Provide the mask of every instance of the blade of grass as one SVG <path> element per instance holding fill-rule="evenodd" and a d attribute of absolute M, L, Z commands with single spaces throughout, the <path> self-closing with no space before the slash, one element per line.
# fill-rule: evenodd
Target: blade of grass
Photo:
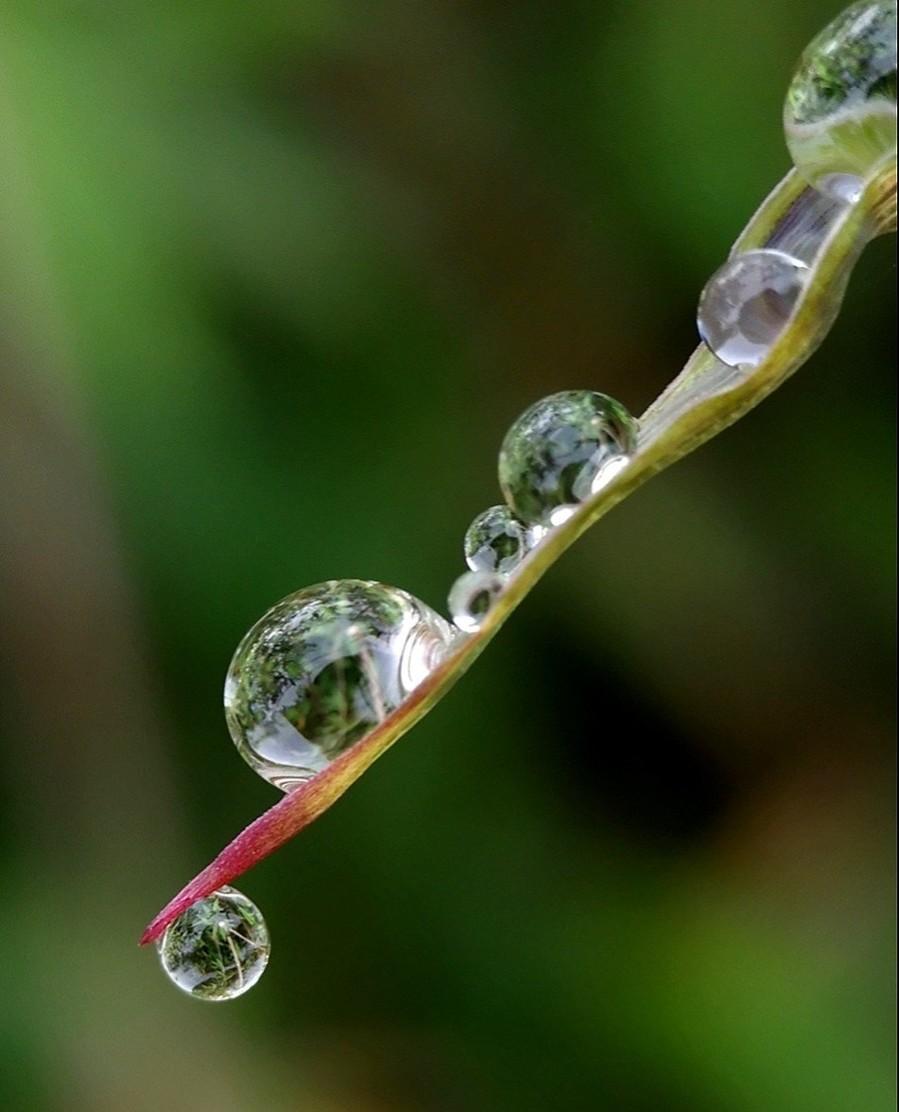
<path fill-rule="evenodd" d="M 251 868 L 321 815 L 387 749 L 422 718 L 466 671 L 520 602 L 561 554 L 588 528 L 651 477 L 701 445 L 755 406 L 805 362 L 825 337 L 837 314 L 852 267 L 870 237 L 883 229 L 884 190 L 895 190 L 895 163 L 870 183 L 858 205 L 839 210 L 824 233 L 811 267 L 810 276 L 785 329 L 762 363 L 753 369 L 725 367 L 703 344 L 696 350 L 681 373 L 643 415 L 637 451 L 616 477 L 548 534 L 514 573 L 478 632 L 460 640 L 448 656 L 391 716 L 309 782 L 296 788 L 246 828 L 151 921 L 140 940 L 142 945 L 156 940 L 170 922 L 192 904 Z M 735 249 L 745 250 L 766 245 L 809 191 L 794 170 L 768 196 L 736 242 Z"/>

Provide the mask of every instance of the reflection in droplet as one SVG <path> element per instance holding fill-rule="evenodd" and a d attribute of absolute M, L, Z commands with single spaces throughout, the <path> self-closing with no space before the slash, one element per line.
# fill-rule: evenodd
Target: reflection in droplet
<path fill-rule="evenodd" d="M 163 971 L 179 989 L 198 999 L 220 1001 L 235 999 L 255 985 L 266 968 L 270 952 L 270 939 L 264 919 L 255 904 L 236 889 L 224 887 L 192 905 L 169 925 L 157 945 Z"/>
<path fill-rule="evenodd" d="M 605 395 L 591 391 L 565 391 L 543 399 L 526 411 L 513 425 L 504 439 L 499 458 L 499 479 L 506 501 L 519 518 L 531 524 L 557 525 L 572 512 L 571 508 L 591 497 L 631 455 L 635 449 L 637 423 L 620 403 Z"/>
<path fill-rule="evenodd" d="M 470 569 L 474 571 L 494 571 L 504 575 L 510 574 L 522 561 L 533 543 L 527 526 L 522 522 L 505 506 L 493 506 L 481 513 L 473 520 L 466 533 L 464 541 L 465 558 Z"/>
<path fill-rule="evenodd" d="M 761 249 L 734 255 L 709 280 L 700 299 L 697 321 L 701 338 L 721 361 L 730 366 L 756 366 L 764 359 L 787 323 L 806 281 L 808 268 L 804 263 L 780 251 Z"/>
<path fill-rule="evenodd" d="M 867 179 L 896 152 L 897 5 L 894 0 L 864 0 L 847 8 L 812 41 L 802 56 L 787 95 L 784 112 L 786 140 L 797 169 L 813 186 L 844 202 L 855 203 Z"/>
<path fill-rule="evenodd" d="M 229 730 L 240 753 L 258 773 L 283 790 L 289 790 L 323 770 L 340 754 L 380 724 L 441 661 L 455 635 L 449 623 L 423 603 L 399 589 L 370 581 L 331 581 L 301 590 L 273 606 L 245 636 L 232 659 L 225 687 L 225 707 Z"/>
<path fill-rule="evenodd" d="M 460 576 L 453 585 L 449 593 L 448 604 L 450 615 L 456 627 L 466 633 L 474 633 L 480 629 L 490 610 L 504 587 L 504 578 L 495 572 L 483 571 L 469 571 Z"/>

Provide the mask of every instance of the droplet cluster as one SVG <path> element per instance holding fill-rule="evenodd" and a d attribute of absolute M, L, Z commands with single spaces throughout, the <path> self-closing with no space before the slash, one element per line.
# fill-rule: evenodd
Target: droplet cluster
<path fill-rule="evenodd" d="M 897 6 L 895 0 L 865 0 L 846 9 L 811 42 L 801 58 L 785 99 L 784 120 L 787 143 L 797 170 L 814 189 L 798 199 L 795 208 L 778 231 L 778 241 L 761 248 L 735 252 L 707 283 L 700 300 L 697 322 L 701 338 L 722 363 L 732 367 L 752 368 L 764 361 L 784 331 L 806 288 L 811 260 L 826 237 L 833 220 L 860 197 L 867 182 L 890 165 L 896 166 L 896 60 Z"/>
<path fill-rule="evenodd" d="M 264 778 L 286 792 L 310 781 L 383 724 L 447 657 L 460 638 L 481 631 L 509 583 L 541 543 L 625 469 L 638 447 L 638 423 L 617 400 L 592 390 L 569 390 L 538 400 L 514 422 L 501 444 L 498 473 L 504 504 L 491 506 L 474 518 L 463 539 L 467 568 L 448 592 L 449 622 L 407 592 L 379 583 L 357 580 L 328 581 L 296 592 L 272 607 L 244 636 L 231 662 L 224 691 L 228 727 L 240 754 Z M 797 170 L 810 185 L 766 245 L 736 251 L 710 279 L 701 296 L 697 319 L 700 336 L 721 363 L 733 368 L 754 368 L 765 360 L 802 302 L 814 256 L 834 221 L 896 154 L 896 0 L 854 3 L 817 36 L 803 54 L 787 95 L 784 116 L 787 142 Z M 261 976 L 269 957 L 269 936 L 260 912 L 250 900 L 232 888 L 222 888 L 193 905 L 169 925 L 158 946 L 164 971 L 180 989 L 202 1000 L 229 1000 L 248 990 Z"/>
<path fill-rule="evenodd" d="M 499 483 L 507 505 L 491 507 L 474 519 L 465 536 L 464 551 L 470 570 L 458 579 L 450 591 L 448 606 L 454 623 L 464 633 L 474 633 L 481 629 L 509 576 L 513 575 L 536 545 L 609 482 L 626 465 L 637 446 L 637 424 L 625 408 L 609 396 L 585 389 L 557 393 L 535 403 L 515 421 L 503 440 L 499 456 Z"/>

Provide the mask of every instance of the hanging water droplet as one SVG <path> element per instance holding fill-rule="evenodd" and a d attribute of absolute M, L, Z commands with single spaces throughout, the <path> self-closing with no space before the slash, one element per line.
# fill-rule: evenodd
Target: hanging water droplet
<path fill-rule="evenodd" d="M 473 633 L 478 631 L 504 586 L 504 577 L 494 572 L 486 571 L 469 571 L 460 576 L 452 586 L 448 599 L 448 607 L 453 621 L 460 630 L 467 633 Z"/>
<path fill-rule="evenodd" d="M 273 606 L 245 636 L 233 657 L 225 687 L 225 708 L 229 729 L 240 753 L 259 774 L 284 791 L 310 779 L 391 714 L 442 659 L 455 633 L 441 616 L 404 591 L 371 581 L 331 581 L 301 590 Z"/>
<path fill-rule="evenodd" d="M 777 250 L 761 249 L 734 255 L 709 280 L 700 298 L 697 321 L 701 338 L 719 359 L 729 366 L 756 366 L 763 360 L 787 323 L 806 280 L 808 268 L 803 262 Z"/>
<path fill-rule="evenodd" d="M 258 982 L 268 963 L 270 952 L 270 939 L 264 919 L 255 904 L 235 888 L 222 887 L 209 896 L 196 902 L 169 925 L 157 945 L 163 971 L 178 988 L 198 999 L 223 1002 L 240 996 Z"/>
<path fill-rule="evenodd" d="M 524 522 L 555 526 L 573 511 L 573 507 L 593 495 L 618 472 L 636 448 L 637 423 L 620 403 L 601 393 L 582 390 L 561 392 L 541 400 L 527 410 L 513 425 L 503 441 L 499 459 L 499 481 L 508 505 Z"/>
<path fill-rule="evenodd" d="M 897 5 L 894 0 L 867 1 L 851 5 L 813 40 L 802 56 L 786 97 L 784 119 L 787 144 L 797 169 L 813 186 L 843 201 L 856 201 L 867 178 L 896 150 Z"/>
<path fill-rule="evenodd" d="M 507 576 L 520 564 L 533 542 L 529 529 L 505 506 L 493 506 L 483 512 L 473 520 L 466 533 L 464 541 L 464 551 L 467 564 L 472 571 L 494 571 Z"/>

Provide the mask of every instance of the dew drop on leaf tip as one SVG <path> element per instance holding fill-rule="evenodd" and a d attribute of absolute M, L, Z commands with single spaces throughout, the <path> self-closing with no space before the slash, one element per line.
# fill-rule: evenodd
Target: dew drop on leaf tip
<path fill-rule="evenodd" d="M 157 945 L 163 971 L 174 985 L 196 999 L 219 1002 L 234 999 L 252 988 L 263 974 L 270 956 L 270 938 L 264 919 L 254 903 L 234 888 L 222 887 L 207 897 L 196 902 L 169 924 Z"/>

